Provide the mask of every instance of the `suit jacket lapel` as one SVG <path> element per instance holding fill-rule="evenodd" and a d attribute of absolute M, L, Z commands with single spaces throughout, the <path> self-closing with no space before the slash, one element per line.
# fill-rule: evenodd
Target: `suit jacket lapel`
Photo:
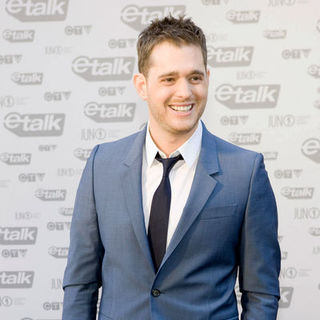
<path fill-rule="evenodd" d="M 142 188 L 141 184 L 143 147 L 145 141 L 146 127 L 138 133 L 133 143 L 129 148 L 126 158 L 122 164 L 122 173 L 121 173 L 124 198 L 127 205 L 127 210 L 130 216 L 134 231 L 139 244 L 147 259 L 153 268 L 153 264 L 148 242 L 144 220 L 144 214 L 142 202 Z"/>
<path fill-rule="evenodd" d="M 211 175 L 219 171 L 219 167 L 216 147 L 215 138 L 206 128 L 203 123 L 202 144 L 198 162 L 195 173 L 190 193 L 188 198 L 180 220 L 168 247 L 159 270 L 169 257 L 180 242 L 194 221 L 197 217 L 215 188 L 217 182 Z"/>
<path fill-rule="evenodd" d="M 190 193 L 180 220 L 169 245 L 158 272 L 180 242 L 194 221 L 197 217 L 215 188 L 217 182 L 211 175 L 219 171 L 219 166 L 216 147 L 215 138 L 206 128 L 203 123 L 202 146 L 195 174 Z M 124 197 L 136 237 L 140 246 L 151 266 L 153 269 L 153 264 L 146 233 L 146 228 L 144 222 L 144 215 L 142 201 L 142 186 L 141 186 L 143 146 L 145 141 L 146 127 L 138 133 L 128 152 L 127 156 L 122 164 L 121 174 Z"/>

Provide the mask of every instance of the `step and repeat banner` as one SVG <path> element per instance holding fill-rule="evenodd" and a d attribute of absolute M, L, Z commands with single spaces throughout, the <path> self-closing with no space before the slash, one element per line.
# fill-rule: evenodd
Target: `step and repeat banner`
<path fill-rule="evenodd" d="M 132 85 L 132 76 L 137 71 L 136 40 L 139 33 L 152 19 L 170 14 L 191 16 L 207 35 L 208 65 L 211 71 L 209 100 L 203 120 L 213 133 L 237 145 L 263 153 L 267 169 L 277 200 L 279 212 L 279 239 L 282 251 L 281 286 L 281 297 L 278 320 L 319 319 L 320 283 L 320 6 L 319 0 L 174 0 L 137 1 L 61 0 L 2 0 L 0 6 L 0 191 L 1 198 L 0 233 L 0 319 L 5 320 L 46 320 L 61 319 L 63 295 L 62 281 L 69 245 L 69 233 L 75 195 L 83 168 L 92 148 L 97 144 L 118 139 L 141 129 L 148 119 L 147 106 L 139 98 Z"/>

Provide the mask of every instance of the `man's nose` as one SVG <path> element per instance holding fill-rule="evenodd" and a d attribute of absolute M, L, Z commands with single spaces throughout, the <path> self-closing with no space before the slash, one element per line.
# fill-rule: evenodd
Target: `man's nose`
<path fill-rule="evenodd" d="M 176 85 L 176 96 L 184 99 L 189 98 L 192 94 L 191 86 L 189 82 L 185 79 L 182 79 L 178 81 Z"/>

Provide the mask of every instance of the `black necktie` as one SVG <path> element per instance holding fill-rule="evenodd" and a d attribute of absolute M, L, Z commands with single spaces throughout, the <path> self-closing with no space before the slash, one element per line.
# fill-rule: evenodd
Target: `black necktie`
<path fill-rule="evenodd" d="M 175 157 L 162 159 L 158 152 L 155 158 L 159 161 L 163 163 L 163 174 L 162 179 L 158 187 L 153 196 L 151 207 L 149 224 L 148 233 L 148 238 L 150 247 L 155 269 L 157 271 L 160 265 L 166 250 L 167 233 L 171 198 L 171 190 L 169 178 L 169 173 L 170 171 L 177 161 L 184 159 L 181 154 Z"/>

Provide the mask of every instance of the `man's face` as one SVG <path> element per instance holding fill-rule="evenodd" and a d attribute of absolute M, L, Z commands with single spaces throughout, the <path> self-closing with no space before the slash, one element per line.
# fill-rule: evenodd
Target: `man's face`
<path fill-rule="evenodd" d="M 207 99 L 208 89 L 208 80 L 209 74 L 204 65 L 202 53 L 200 47 L 193 45 L 183 45 L 179 47 L 166 41 L 159 44 L 154 47 L 150 56 L 149 67 L 148 73 L 146 77 L 140 75 L 143 83 L 139 92 L 143 99 L 147 101 L 149 110 L 149 117 L 151 134 L 155 137 L 159 134 L 170 134 L 171 136 L 190 137 L 195 130 L 197 123 L 204 111 Z"/>

